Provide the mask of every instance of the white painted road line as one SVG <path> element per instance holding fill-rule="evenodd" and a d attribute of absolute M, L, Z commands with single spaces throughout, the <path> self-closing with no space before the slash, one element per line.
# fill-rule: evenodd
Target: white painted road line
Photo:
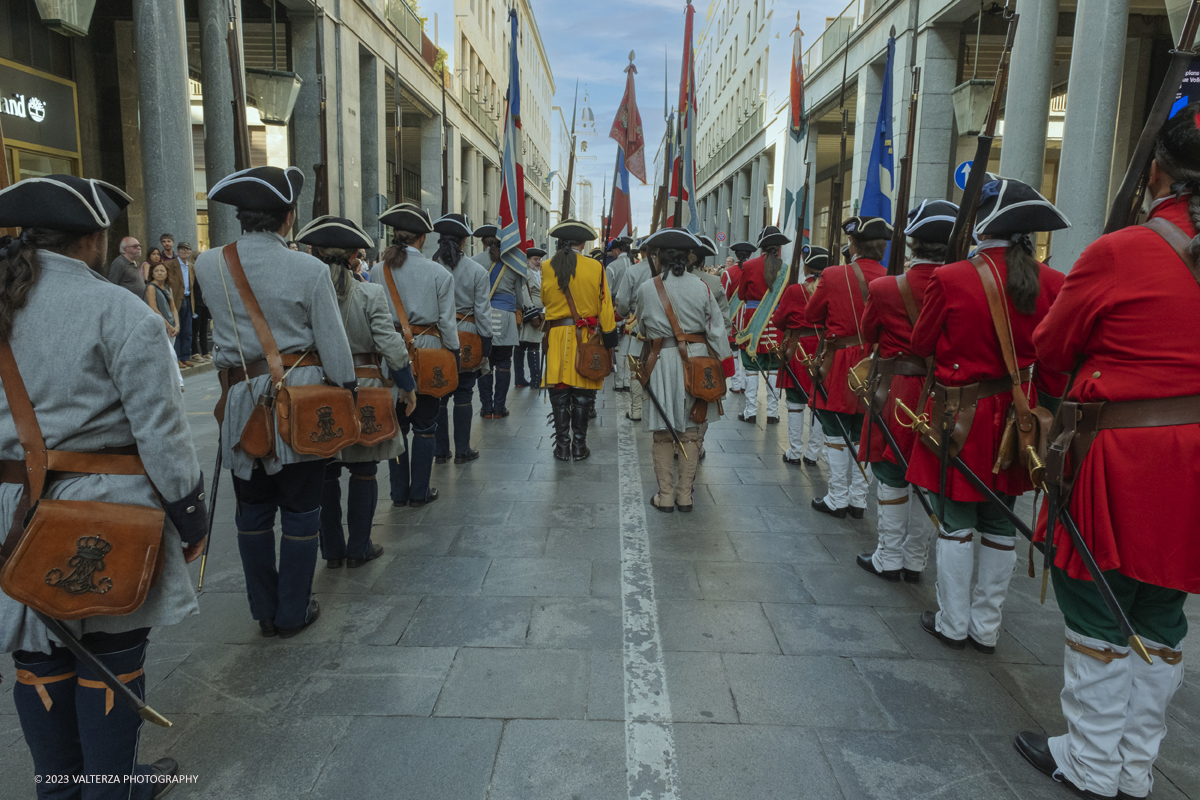
<path fill-rule="evenodd" d="M 617 432 L 618 476 L 621 549 L 621 583 L 623 638 L 623 668 L 627 757 L 627 785 L 630 800 L 678 800 L 678 765 L 649 551 L 644 494 L 641 482 L 637 440 L 633 424 L 625 415 L 629 408 L 628 395 L 621 394 L 620 401 L 621 414 Z"/>

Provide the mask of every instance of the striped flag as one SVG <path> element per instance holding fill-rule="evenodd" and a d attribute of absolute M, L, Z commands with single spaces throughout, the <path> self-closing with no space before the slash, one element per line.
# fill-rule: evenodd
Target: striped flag
<path fill-rule="evenodd" d="M 623 162 L 629 173 L 638 178 L 642 184 L 647 184 L 645 161 L 645 142 L 640 115 L 636 103 L 634 77 L 638 70 L 631 61 L 626 69 L 627 79 L 625 93 L 608 136 L 616 141 L 623 155 Z"/>
<path fill-rule="evenodd" d="M 784 177 L 782 210 L 778 225 L 791 242 L 782 248 L 781 256 L 785 264 L 790 264 L 794 248 L 802 245 L 808 235 L 809 218 L 801 225 L 798 218 L 809 188 L 804 185 L 805 173 L 807 125 L 804 106 L 804 79 L 802 59 L 802 32 L 799 27 L 799 12 L 796 27 L 793 32 L 793 48 L 791 70 L 789 122 L 789 135 L 783 143 L 783 171 Z M 809 202 L 806 217 L 811 218 L 812 208 Z"/>
<path fill-rule="evenodd" d="M 521 135 L 519 65 L 517 46 L 518 38 L 518 23 L 515 9 L 510 9 L 509 18 L 511 27 L 510 48 L 510 81 L 507 95 L 502 158 L 502 183 L 500 196 L 499 221 L 501 248 L 501 260 L 505 266 L 524 278 L 527 272 L 527 262 L 523 251 L 532 245 L 526 242 L 525 217 L 525 197 L 523 167 L 518 161 Z"/>
<path fill-rule="evenodd" d="M 693 233 L 699 233 L 699 222 L 695 194 L 695 169 L 694 134 L 696 114 L 693 38 L 694 6 L 689 2 L 686 9 L 685 30 L 679 104 L 682 128 L 673 165 L 671 187 L 668 197 L 668 208 L 667 227 L 682 227 Z M 676 206 L 681 202 L 681 219 L 676 219 Z"/>

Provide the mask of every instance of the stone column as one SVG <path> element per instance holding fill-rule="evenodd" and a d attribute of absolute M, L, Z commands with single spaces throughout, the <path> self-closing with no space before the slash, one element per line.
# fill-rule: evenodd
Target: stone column
<path fill-rule="evenodd" d="M 294 107 L 291 126 L 293 135 L 293 163 L 304 172 L 305 179 L 297 209 L 296 230 L 300 229 L 312 219 L 312 208 L 316 185 L 315 165 L 319 163 L 321 154 L 319 121 L 320 101 L 320 88 L 317 69 L 317 55 L 318 17 L 291 13 L 291 29 L 293 68 L 303 81 Z"/>
<path fill-rule="evenodd" d="M 227 0 L 200 0 L 199 9 L 200 16 L 199 29 L 201 44 L 204 123 L 204 150 L 207 187 L 211 186 L 235 170 L 234 151 L 234 126 L 232 110 L 232 77 L 227 50 L 228 12 Z M 209 247 L 216 247 L 234 241 L 241 232 L 234 207 L 219 203 L 208 203 Z M 238 16 L 240 20 L 240 0 L 235 0 Z"/>
<path fill-rule="evenodd" d="M 498 172 L 493 165 L 485 162 L 483 171 L 484 181 L 484 212 L 485 221 L 494 221 L 498 216 L 499 199 L 498 194 L 497 178 Z"/>
<path fill-rule="evenodd" d="M 1017 0 L 1017 10 L 1020 20 L 1012 54 L 1005 110 L 1003 145 L 1000 162 L 1000 175 L 1017 179 L 1039 189 L 1042 183 L 1059 8 L 1059 0 Z"/>
<path fill-rule="evenodd" d="M 748 239 L 747 226 L 746 204 L 749 198 L 748 177 L 744 168 L 737 170 L 734 179 L 734 186 L 732 204 L 732 231 L 729 235 L 736 241 Z"/>
<path fill-rule="evenodd" d="M 856 208 L 860 203 L 865 188 L 866 166 L 870 158 L 880 107 L 884 67 L 867 63 L 858 72 L 858 85 L 851 172 L 845 186 L 843 200 L 850 209 L 843 214 L 843 219 L 854 214 Z"/>
<path fill-rule="evenodd" d="M 473 222 L 478 220 L 477 225 L 490 221 L 487 217 L 485 199 L 485 165 L 482 151 L 474 150 L 473 154 L 472 177 L 472 194 L 474 199 L 475 215 Z"/>
<path fill-rule="evenodd" d="M 1128 0 L 1080 0 L 1076 15 L 1075 42 L 1087 42 L 1088 46 L 1072 48 L 1066 115 L 1056 197 L 1058 207 L 1073 224 L 1072 228 L 1054 233 L 1052 239 L 1053 264 L 1059 271 L 1068 271 L 1085 247 L 1101 234 L 1107 210 L 1110 172 L 1125 52 L 1128 17 Z"/>
<path fill-rule="evenodd" d="M 144 184 L 146 188 L 146 249 L 164 233 L 172 233 L 177 241 L 197 242 L 197 231 L 189 81 L 186 57 L 186 28 L 182 3 L 163 3 L 156 0 L 135 0 L 133 7 L 135 42 L 137 47 L 141 153 Z"/>
<path fill-rule="evenodd" d="M 729 244 L 737 239 L 730 239 L 733 235 L 730 221 L 731 199 L 731 187 L 729 181 L 723 181 L 720 186 L 718 192 L 718 201 L 715 231 L 724 231 L 727 237 L 724 247 L 719 248 L 719 256 L 723 257 L 729 250 Z M 713 232 L 714 239 L 717 233 Z"/>
<path fill-rule="evenodd" d="M 381 123 L 379 111 L 380 101 L 380 80 L 378 59 L 360 47 L 359 94 L 359 120 L 361 207 L 361 224 L 374 238 L 374 232 L 377 228 L 376 219 L 380 211 L 378 198 L 380 194 L 380 153 Z"/>
<path fill-rule="evenodd" d="M 951 93 L 956 84 L 960 29 L 956 27 L 929 27 L 919 36 L 917 64 L 922 68 L 916 130 L 916 145 L 912 185 L 912 197 L 918 201 L 929 198 L 951 197 L 952 171 L 956 165 L 952 157 L 955 150 L 955 125 Z"/>
<path fill-rule="evenodd" d="M 765 157 L 761 155 L 753 160 L 751 167 L 749 195 L 749 219 L 747 227 L 748 237 L 756 236 L 763 226 L 763 221 L 765 205 L 764 198 L 764 178 L 766 171 Z"/>

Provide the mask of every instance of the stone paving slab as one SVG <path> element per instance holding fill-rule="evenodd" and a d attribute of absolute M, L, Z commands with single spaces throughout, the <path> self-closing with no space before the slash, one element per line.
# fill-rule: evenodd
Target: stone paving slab
<path fill-rule="evenodd" d="M 535 649 L 494 649 L 460 648 L 434 710 L 434 716 L 514 719 L 583 719 L 586 704 L 588 677 L 588 660 L 582 651 Z"/>

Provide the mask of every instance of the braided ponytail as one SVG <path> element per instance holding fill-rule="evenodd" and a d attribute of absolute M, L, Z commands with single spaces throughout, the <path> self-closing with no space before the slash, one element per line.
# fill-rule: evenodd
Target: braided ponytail
<path fill-rule="evenodd" d="M 421 238 L 422 234 L 418 234 L 408 231 L 396 230 L 393 242 L 383 253 L 383 262 L 388 268 L 399 269 L 403 266 L 407 258 L 407 248 L 415 241 Z"/>
<path fill-rule="evenodd" d="M 551 264 L 554 270 L 556 281 L 560 289 L 564 294 L 568 291 L 570 282 L 575 274 L 577 263 L 577 257 L 573 247 L 574 242 L 564 239 L 556 239 L 556 252 L 551 260 Z"/>
<path fill-rule="evenodd" d="M 463 257 L 462 242 L 462 237 L 447 235 L 441 235 L 439 239 L 439 246 L 432 259 L 444 265 L 451 270 L 455 269 Z"/>
<path fill-rule="evenodd" d="M 40 276 L 40 261 L 37 250 L 66 251 L 86 234 L 41 228 L 24 228 L 19 237 L 4 236 L 0 241 L 0 341 L 8 341 L 11 335 L 16 312 L 24 308 L 28 301 L 28 294 Z"/>

